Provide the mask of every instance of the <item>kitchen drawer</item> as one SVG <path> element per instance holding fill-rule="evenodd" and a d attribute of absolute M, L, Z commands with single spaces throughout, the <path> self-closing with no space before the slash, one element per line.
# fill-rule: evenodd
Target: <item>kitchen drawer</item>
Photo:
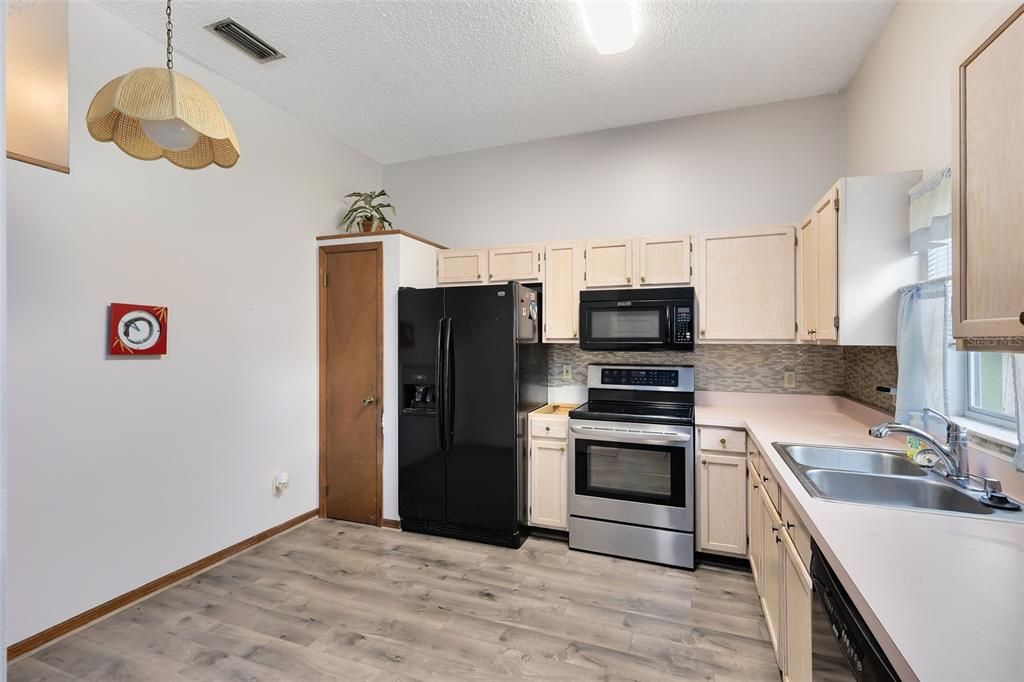
<path fill-rule="evenodd" d="M 779 484 L 770 468 L 766 463 L 764 455 L 759 454 L 757 469 L 761 477 L 763 487 L 768 496 L 775 508 L 776 512 L 780 509 L 781 493 Z"/>
<path fill-rule="evenodd" d="M 782 496 L 781 516 L 784 524 L 805 568 L 809 571 L 811 554 L 811 540 L 809 532 L 788 497 Z"/>
<path fill-rule="evenodd" d="M 746 453 L 746 431 L 705 427 L 700 427 L 700 449 L 709 450 Z"/>
<path fill-rule="evenodd" d="M 537 438 L 548 438 L 564 440 L 568 439 L 568 422 L 565 418 L 555 417 L 548 418 L 535 416 L 531 420 L 531 436 Z"/>

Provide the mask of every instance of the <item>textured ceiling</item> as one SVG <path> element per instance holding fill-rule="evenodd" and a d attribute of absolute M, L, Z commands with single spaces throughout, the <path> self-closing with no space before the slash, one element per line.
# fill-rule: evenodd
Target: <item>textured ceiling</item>
<path fill-rule="evenodd" d="M 379 162 L 389 163 L 833 92 L 845 86 L 892 9 L 894 1 L 870 2 L 819 1 L 711 2 L 639 0 L 639 29 L 636 47 L 619 55 L 599 55 L 586 39 L 577 5 L 569 0 L 360 0 L 341 2 L 330 0 L 175 0 L 175 48 Z M 229 15 L 288 55 L 286 59 L 260 65 L 202 27 Z M 163 3 L 152 0 L 96 0 L 102 6 L 162 40 L 164 29 Z M 162 50 L 156 49 L 153 64 L 162 62 Z"/>

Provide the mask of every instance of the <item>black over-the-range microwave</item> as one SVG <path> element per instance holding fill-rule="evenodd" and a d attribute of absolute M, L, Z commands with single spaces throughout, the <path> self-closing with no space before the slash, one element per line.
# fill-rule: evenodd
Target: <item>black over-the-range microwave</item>
<path fill-rule="evenodd" d="M 696 316 L 694 289 L 690 287 L 657 289 L 619 289 L 581 292 L 579 312 L 580 348 L 586 350 L 671 350 L 692 351 L 694 347 Z"/>

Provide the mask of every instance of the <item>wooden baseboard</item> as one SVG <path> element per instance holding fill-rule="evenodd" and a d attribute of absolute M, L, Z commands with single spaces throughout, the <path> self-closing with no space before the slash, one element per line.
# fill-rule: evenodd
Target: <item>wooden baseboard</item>
<path fill-rule="evenodd" d="M 158 591 L 285 531 L 318 515 L 318 510 L 312 510 L 239 542 L 141 586 L 11 645 L 7 649 L 7 657 L 8 661 L 22 655 L 149 595 Z"/>
<path fill-rule="evenodd" d="M 399 529 L 401 528 L 399 520 L 383 518 L 382 522 L 382 526 L 388 528 L 395 529 Z"/>

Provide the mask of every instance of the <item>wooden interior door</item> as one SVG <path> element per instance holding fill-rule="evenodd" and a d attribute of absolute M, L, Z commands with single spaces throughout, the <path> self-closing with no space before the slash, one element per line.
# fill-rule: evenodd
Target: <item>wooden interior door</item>
<path fill-rule="evenodd" d="M 347 246 L 333 246 L 320 248 L 320 316 L 321 514 L 328 517 L 380 526 L 382 518 L 382 298 L 382 243 L 374 242 Z"/>

